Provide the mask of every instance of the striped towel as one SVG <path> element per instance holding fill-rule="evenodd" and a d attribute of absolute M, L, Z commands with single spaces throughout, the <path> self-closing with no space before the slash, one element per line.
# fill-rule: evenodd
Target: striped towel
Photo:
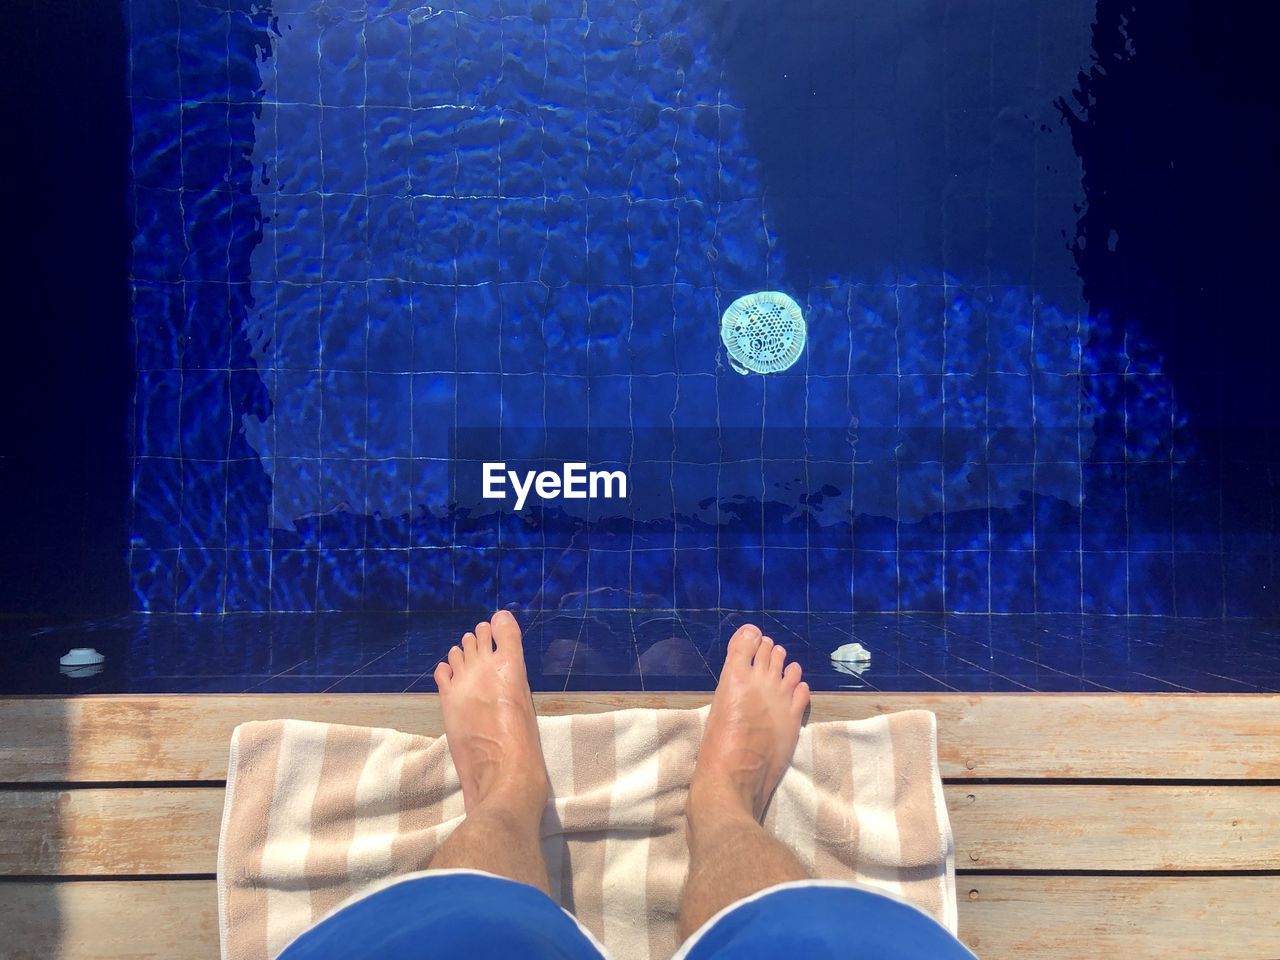
<path fill-rule="evenodd" d="M 422 869 L 464 815 L 460 785 L 444 740 L 380 729 L 286 720 L 244 723 L 233 734 L 218 863 L 220 931 L 223 960 L 267 960 L 348 897 L 385 878 Z M 538 718 L 552 795 L 541 824 L 553 896 L 578 917 L 618 960 L 667 960 L 677 949 L 676 914 L 688 863 L 683 812 L 691 772 L 709 708 L 694 710 L 631 709 L 609 713 Z M 956 932 L 953 846 L 936 759 L 935 717 L 927 711 L 913 710 L 857 721 L 818 723 L 802 728 L 795 757 L 769 807 L 764 824 L 818 877 L 854 880 L 900 895 Z"/>

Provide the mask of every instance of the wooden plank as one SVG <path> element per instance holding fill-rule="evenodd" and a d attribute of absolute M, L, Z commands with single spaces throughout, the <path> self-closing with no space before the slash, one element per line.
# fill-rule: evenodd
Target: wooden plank
<path fill-rule="evenodd" d="M 1280 900 L 1280 877 L 1022 877 L 998 876 L 960 879 L 959 900 L 961 937 L 984 960 L 1079 960 L 1083 957 L 1125 956 L 1126 960 L 1164 960 L 1171 956 L 1212 960 L 1272 960 L 1280 954 L 1280 914 L 1272 906 Z M 0 885 L 0 917 L 4 918 L 6 960 L 217 960 L 218 944 L 214 882 L 207 880 L 167 881 L 8 882 Z"/>
<path fill-rule="evenodd" d="M 219 955 L 216 891 L 213 880 L 159 881 L 7 882 L 0 885 L 0 926 L 3 930 L 0 952 L 7 960 L 215 960 Z"/>
<path fill-rule="evenodd" d="M 1074 960 L 1089 957 L 1123 957 L 1127 960 L 1166 960 L 1170 957 L 1216 960 L 1274 960 L 1280 956 L 1280 877 L 1178 877 L 1134 878 L 996 876 L 958 879 L 961 937 L 984 960 L 1023 958 Z"/>
<path fill-rule="evenodd" d="M 52 876 L 214 874 L 224 792 L 218 787 L 160 788 L 145 788 L 0 791 L 0 876 Z"/>
<path fill-rule="evenodd" d="M 856 719 L 918 706 L 935 711 L 939 721 L 939 760 L 944 776 L 961 778 L 1280 779 L 1280 695 L 1129 694 L 871 694 L 815 694 L 810 721 Z M 0 699 L 0 782 L 215 780 L 225 778 L 227 746 L 232 727 L 245 720 L 288 717 L 362 725 L 375 725 L 435 736 L 443 729 L 436 695 L 267 695 L 137 695 Z M 545 715 L 595 712 L 632 707 L 695 707 L 708 701 L 705 694 L 586 694 L 538 695 L 538 709 Z"/>
<path fill-rule="evenodd" d="M 1280 786 L 1195 786 L 1191 787 L 1033 784 L 1003 785 L 948 785 L 945 791 L 956 841 L 957 867 L 1008 870 L 1047 870 L 1190 871 L 1275 869 L 1280 862 Z M 158 875 L 214 873 L 224 791 L 218 787 L 96 788 L 0 791 L 0 876 L 39 876 Z"/>
<path fill-rule="evenodd" d="M 959 784 L 944 787 L 956 845 L 957 868 L 1024 870 L 1210 871 L 1217 870 L 1274 870 L 1280 863 L 1280 786 L 1200 786 L 1032 784 L 1004 785 Z"/>

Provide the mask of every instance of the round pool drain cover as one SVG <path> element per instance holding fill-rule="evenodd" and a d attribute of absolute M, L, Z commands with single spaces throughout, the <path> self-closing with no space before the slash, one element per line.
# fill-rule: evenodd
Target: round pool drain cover
<path fill-rule="evenodd" d="M 721 325 L 721 337 L 730 357 L 730 364 L 738 373 L 775 373 L 789 368 L 803 352 L 806 336 L 806 326 L 799 305 L 786 294 L 773 291 L 763 291 L 744 296 L 734 301 L 723 314 Z"/>

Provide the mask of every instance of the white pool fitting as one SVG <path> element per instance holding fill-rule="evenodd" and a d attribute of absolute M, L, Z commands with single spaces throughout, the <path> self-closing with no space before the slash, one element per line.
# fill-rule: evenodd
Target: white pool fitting
<path fill-rule="evenodd" d="M 59 662 L 61 666 L 70 667 L 79 667 L 95 665 L 103 663 L 105 659 L 104 655 L 92 648 L 74 648 L 61 657 Z"/>
<path fill-rule="evenodd" d="M 858 663 L 871 661 L 871 653 L 859 643 L 850 643 L 840 646 L 830 654 L 833 661 Z"/>
<path fill-rule="evenodd" d="M 96 675 L 103 672 L 105 657 L 93 648 L 73 648 L 59 659 L 59 672 L 70 678 L 84 678 Z"/>
<path fill-rule="evenodd" d="M 745 375 L 750 372 L 766 374 L 779 372 L 792 366 L 803 352 L 806 339 L 806 324 L 799 306 L 789 295 L 774 291 L 762 291 L 741 297 L 731 303 L 722 316 L 720 333 L 730 358 L 730 365 L 739 373 Z"/>

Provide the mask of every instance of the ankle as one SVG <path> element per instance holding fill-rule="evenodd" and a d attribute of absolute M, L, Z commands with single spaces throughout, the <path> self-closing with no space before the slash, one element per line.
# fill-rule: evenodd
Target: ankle
<path fill-rule="evenodd" d="M 541 821 L 547 798 L 545 792 L 541 795 L 525 790 L 501 789 L 492 791 L 473 807 L 466 811 L 467 818 L 490 820 L 508 830 L 521 830 L 536 829 Z"/>
<path fill-rule="evenodd" d="M 521 766 L 503 771 L 497 780 L 477 789 L 473 795 L 473 803 L 467 808 L 468 815 L 481 810 L 518 815 L 527 815 L 533 812 L 539 816 L 549 797 L 549 784 L 544 768 L 528 769 Z"/>
<path fill-rule="evenodd" d="M 705 836 L 716 832 L 723 827 L 736 828 L 743 823 L 758 824 L 749 792 L 739 790 L 730 781 L 695 776 L 691 784 L 685 813 L 691 836 Z"/>

